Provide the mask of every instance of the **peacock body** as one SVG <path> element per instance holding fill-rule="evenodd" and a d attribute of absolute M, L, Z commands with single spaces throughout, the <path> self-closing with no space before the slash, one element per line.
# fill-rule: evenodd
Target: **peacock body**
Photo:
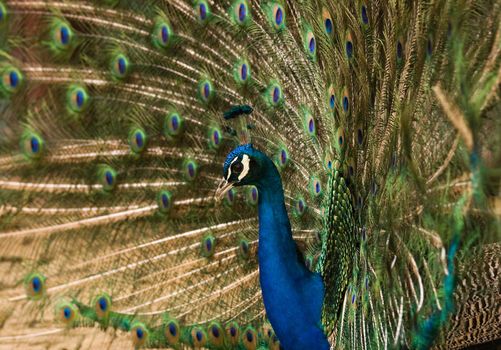
<path fill-rule="evenodd" d="M 425 349 L 432 348 L 457 349 L 483 343 L 495 346 L 501 337 L 500 220 L 501 131 L 499 93 L 501 78 L 501 3 L 497 1 L 254 1 L 240 0 L 64 1 L 0 0 L 0 349 L 124 347 L 238 349 Z"/>

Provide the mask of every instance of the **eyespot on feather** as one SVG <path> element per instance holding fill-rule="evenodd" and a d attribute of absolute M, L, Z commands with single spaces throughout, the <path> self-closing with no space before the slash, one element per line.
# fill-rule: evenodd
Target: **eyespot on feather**
<path fill-rule="evenodd" d="M 138 154 L 142 152 L 146 149 L 147 145 L 148 139 L 146 132 L 141 128 L 134 128 L 129 132 L 128 139 L 129 144 L 130 148 L 133 153 Z"/>
<path fill-rule="evenodd" d="M 33 300 L 39 300 L 44 296 L 46 287 L 45 285 L 46 279 L 42 274 L 38 273 L 32 273 L 25 278 L 24 283 L 25 290 L 28 297 Z"/>
<path fill-rule="evenodd" d="M 103 293 L 99 295 L 94 299 L 94 309 L 96 313 L 96 316 L 100 319 L 108 319 L 109 315 L 110 315 L 111 305 L 112 305 L 111 298 L 108 294 L 104 293 Z"/>
<path fill-rule="evenodd" d="M 149 331 L 146 326 L 142 323 L 140 322 L 135 322 L 131 327 L 130 332 L 132 341 L 135 347 L 141 347 L 146 345 L 148 341 L 149 335 Z"/>
<path fill-rule="evenodd" d="M 166 49 L 171 45 L 174 34 L 172 28 L 170 24 L 166 19 L 160 17 L 155 20 L 152 33 L 151 35 L 153 44 L 156 48 L 161 49 Z"/>
<path fill-rule="evenodd" d="M 198 348 L 204 347 L 206 345 L 207 341 L 207 336 L 204 330 L 199 327 L 195 327 L 190 331 L 192 345 Z"/>
<path fill-rule="evenodd" d="M 90 98 L 87 91 L 85 87 L 80 85 L 75 84 L 70 86 L 67 92 L 67 104 L 68 110 L 72 113 L 77 114 L 85 111 L 88 106 Z"/>
<path fill-rule="evenodd" d="M 197 0 L 195 3 L 194 8 L 196 17 L 200 24 L 206 24 L 210 19 L 212 14 L 211 11 L 210 7 L 207 1 L 203 0 Z"/>
<path fill-rule="evenodd" d="M 250 10 L 248 2 L 245 0 L 238 0 L 234 1 L 230 9 L 230 16 L 232 19 L 233 23 L 234 23 L 240 26 L 244 26 L 248 24 L 250 20 Z"/>
<path fill-rule="evenodd" d="M 195 179 L 197 175 L 197 163 L 192 159 L 188 159 L 186 160 L 185 160 L 183 165 L 185 178 L 186 180 L 191 181 L 195 180 Z"/>
<path fill-rule="evenodd" d="M 60 301 L 56 306 L 56 316 L 60 321 L 68 327 L 73 326 L 78 320 L 80 315 L 79 310 L 74 304 L 66 301 Z"/>
<path fill-rule="evenodd" d="M 181 335 L 181 330 L 178 321 L 174 319 L 170 318 L 169 318 L 165 321 L 164 326 L 164 334 L 168 343 L 171 345 L 177 345 L 179 342 Z"/>
<path fill-rule="evenodd" d="M 267 10 L 270 23 L 273 29 L 277 31 L 281 31 L 285 28 L 285 24 L 286 16 L 285 11 L 282 5 L 278 3 L 275 2 L 270 4 L 268 10 Z"/>
<path fill-rule="evenodd" d="M 330 37 L 332 37 L 334 33 L 334 23 L 331 15 L 328 9 L 323 7 L 322 12 L 322 19 L 325 33 Z"/>
<path fill-rule="evenodd" d="M 163 133 L 165 137 L 169 139 L 174 138 L 180 135 L 183 131 L 184 121 L 180 114 L 174 111 L 165 116 L 163 127 Z"/>
<path fill-rule="evenodd" d="M 235 321 L 232 322 L 228 323 L 225 328 L 226 332 L 226 336 L 229 343 L 234 346 L 240 343 L 240 329 L 239 324 Z"/>
<path fill-rule="evenodd" d="M 24 77 L 22 73 L 19 69 L 14 66 L 10 65 L 4 65 L 0 67 L 1 82 L 0 89 L 0 96 L 4 95 L 5 96 L 9 96 L 16 93 L 22 88 L 24 81 Z"/>
<path fill-rule="evenodd" d="M 38 134 L 30 130 L 25 130 L 21 136 L 20 145 L 21 150 L 26 159 L 33 160 L 41 158 L 44 152 L 45 144 L 43 138 Z"/>

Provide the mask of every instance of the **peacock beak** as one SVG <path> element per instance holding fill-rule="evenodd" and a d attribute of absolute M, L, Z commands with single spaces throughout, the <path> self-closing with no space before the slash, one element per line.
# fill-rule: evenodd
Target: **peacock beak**
<path fill-rule="evenodd" d="M 223 178 L 218 187 L 216 191 L 215 197 L 218 202 L 222 199 L 227 192 L 234 186 L 234 183 L 229 182 L 225 179 Z"/>

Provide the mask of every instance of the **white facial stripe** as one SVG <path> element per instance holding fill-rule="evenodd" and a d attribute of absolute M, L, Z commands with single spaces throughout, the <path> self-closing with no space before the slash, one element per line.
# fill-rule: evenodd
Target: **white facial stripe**
<path fill-rule="evenodd" d="M 250 164 L 249 166 L 250 160 L 250 159 L 248 155 L 244 154 L 241 162 L 243 165 L 243 170 L 239 176 L 238 175 L 238 180 L 240 181 L 246 176 L 250 169 Z"/>
<path fill-rule="evenodd" d="M 234 158 L 231 162 L 229 167 L 228 168 L 228 173 L 226 179 L 228 182 L 231 176 L 231 166 L 238 158 L 238 156 Z"/>

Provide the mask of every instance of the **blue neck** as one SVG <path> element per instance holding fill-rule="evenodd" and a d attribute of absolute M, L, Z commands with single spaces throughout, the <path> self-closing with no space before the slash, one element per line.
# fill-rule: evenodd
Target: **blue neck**
<path fill-rule="evenodd" d="M 329 345 L 320 327 L 321 311 L 324 293 L 322 280 L 318 274 L 311 273 L 298 258 L 297 248 L 292 236 L 291 228 L 284 201 L 284 194 L 279 173 L 270 159 L 266 158 L 257 188 L 259 192 L 259 247 L 258 254 L 259 258 L 260 278 L 263 299 L 268 318 L 281 343 L 286 350 L 305 349 L 329 349 Z"/>

